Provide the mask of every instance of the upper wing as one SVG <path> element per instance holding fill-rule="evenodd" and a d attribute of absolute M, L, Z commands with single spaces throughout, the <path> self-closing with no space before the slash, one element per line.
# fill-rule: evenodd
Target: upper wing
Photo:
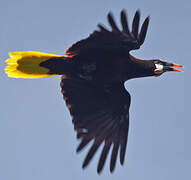
<path fill-rule="evenodd" d="M 83 164 L 83 168 L 87 166 L 97 150 L 102 143 L 105 142 L 99 161 L 97 169 L 98 173 L 100 173 L 103 167 L 111 146 L 113 143 L 113 146 L 110 164 L 110 169 L 111 173 L 114 170 L 118 153 L 120 147 L 120 161 L 123 165 L 125 155 L 126 147 L 129 125 L 129 116 L 130 96 L 128 92 L 126 91 L 123 83 L 119 83 L 108 85 L 96 85 L 91 82 L 79 79 L 68 79 L 63 76 L 61 83 L 62 92 L 67 105 L 73 118 L 74 128 L 77 132 L 77 138 L 81 138 L 81 142 L 78 147 L 77 152 L 81 150 L 92 140 L 94 140 L 93 144 L 90 149 L 85 159 Z"/>
<path fill-rule="evenodd" d="M 143 43 L 145 39 L 149 22 L 149 17 L 146 18 L 142 25 L 140 32 L 139 31 L 140 12 L 136 11 L 133 21 L 132 26 L 132 28 L 131 33 L 128 26 L 127 18 L 126 14 L 124 10 L 122 10 L 121 13 L 121 18 L 122 30 L 120 30 L 117 26 L 113 17 L 112 13 L 109 13 L 107 17 L 108 17 L 108 21 L 110 26 L 111 26 L 111 31 L 108 30 L 103 26 L 99 24 L 98 23 L 99 31 L 95 31 L 87 38 L 80 41 L 79 41 L 71 46 L 66 52 L 66 54 L 70 56 L 82 53 L 93 52 L 105 51 L 109 50 L 110 52 L 113 50 L 120 50 L 124 48 L 129 51 L 134 49 L 138 49 Z"/>

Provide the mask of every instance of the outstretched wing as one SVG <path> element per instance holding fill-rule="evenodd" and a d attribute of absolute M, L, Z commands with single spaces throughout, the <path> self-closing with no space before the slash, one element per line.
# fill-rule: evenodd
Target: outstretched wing
<path fill-rule="evenodd" d="M 125 50 L 129 50 L 138 49 L 143 43 L 145 39 L 148 27 L 149 21 L 149 17 L 146 18 L 142 25 L 140 32 L 139 33 L 140 12 L 136 11 L 133 21 L 132 26 L 132 30 L 130 31 L 128 26 L 127 17 L 127 16 L 124 10 L 122 10 L 121 13 L 121 20 L 122 30 L 120 30 L 117 26 L 113 17 L 112 13 L 109 13 L 107 17 L 108 19 L 109 24 L 111 27 L 111 31 L 107 29 L 102 25 L 98 23 L 99 31 L 95 31 L 87 38 L 80 41 L 79 41 L 71 46 L 66 52 L 66 54 L 70 56 L 82 53 L 94 52 L 105 51 L 110 50 L 110 52 L 113 50 L 120 50 L 125 48 Z"/>
<path fill-rule="evenodd" d="M 62 93 L 66 102 L 66 104 L 69 109 L 73 119 L 74 128 L 77 132 L 77 138 L 81 138 L 81 142 L 77 148 L 77 152 L 82 150 L 92 139 L 93 143 L 83 163 L 83 168 L 87 166 L 92 158 L 99 147 L 103 142 L 105 143 L 100 157 L 97 169 L 98 173 L 100 173 L 105 163 L 107 156 L 112 145 L 113 145 L 111 158 L 110 165 L 110 169 L 111 173 L 114 170 L 119 148 L 120 150 L 120 163 L 123 164 L 125 155 L 126 147 L 129 125 L 129 117 L 130 95 L 126 90 L 123 83 L 119 83 L 104 85 L 97 85 L 92 83 L 92 82 L 79 79 L 70 79 L 63 76 L 61 83 Z"/>

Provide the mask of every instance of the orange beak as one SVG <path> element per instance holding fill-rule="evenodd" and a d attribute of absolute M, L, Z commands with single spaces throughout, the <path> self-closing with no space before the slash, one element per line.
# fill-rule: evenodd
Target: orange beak
<path fill-rule="evenodd" d="M 184 71 L 177 69 L 173 68 L 173 71 L 180 72 L 184 72 Z"/>
<path fill-rule="evenodd" d="M 184 71 L 170 67 L 171 66 L 175 67 L 179 67 L 183 68 L 183 66 L 178 64 L 173 63 L 169 63 L 165 62 L 164 69 L 164 71 L 167 71 L 165 72 L 170 71 L 180 72 L 184 72 Z"/>
<path fill-rule="evenodd" d="M 184 66 L 177 64 L 173 63 L 172 66 L 176 67 L 180 67 L 184 68 Z"/>
<path fill-rule="evenodd" d="M 177 67 L 185 68 L 181 65 L 177 64 L 173 63 L 172 66 Z M 184 71 L 177 69 L 173 68 L 173 71 L 180 72 L 184 72 Z"/>

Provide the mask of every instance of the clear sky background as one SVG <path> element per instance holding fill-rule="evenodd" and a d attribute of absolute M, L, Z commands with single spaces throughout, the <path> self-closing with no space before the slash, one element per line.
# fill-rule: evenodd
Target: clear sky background
<path fill-rule="evenodd" d="M 0 9 L 0 108 L 0 180 L 70 180 L 74 179 L 93 180 L 114 180 L 119 179 L 140 180 L 170 180 L 191 179 L 191 121 L 190 117 L 191 97 L 191 87 L 190 82 L 191 74 L 189 70 L 191 66 L 191 34 L 191 2 L 187 0 L 162 0 L 158 1 L 150 0 L 72 0 L 29 0 L 1 0 Z M 96 27 L 97 23 L 101 22 L 107 25 L 106 16 L 108 12 L 112 11 L 118 21 L 120 12 L 124 7 L 127 11 L 130 23 L 135 12 L 138 8 L 141 10 L 142 20 L 149 14 L 151 19 L 146 41 L 140 50 L 131 53 L 140 58 L 147 59 L 158 58 L 184 65 L 185 73 L 167 73 L 158 78 L 144 78 L 132 80 L 126 83 L 126 87 L 131 94 L 132 100 L 130 111 L 130 132 L 124 168 L 120 166 L 118 161 L 114 173 L 110 175 L 108 160 L 102 175 L 97 175 L 96 170 L 100 150 L 86 169 L 82 170 L 81 165 L 88 149 L 77 155 L 75 150 L 79 142 L 76 140 L 71 118 L 60 93 L 60 77 L 47 78 L 34 80 L 26 79 L 9 79 L 4 72 L 5 62 L 9 51 L 38 51 L 63 55 L 66 49 L 73 43 L 88 36 Z"/>

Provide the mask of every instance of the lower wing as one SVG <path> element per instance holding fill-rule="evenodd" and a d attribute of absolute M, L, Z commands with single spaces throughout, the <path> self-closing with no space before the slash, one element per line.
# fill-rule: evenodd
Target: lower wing
<path fill-rule="evenodd" d="M 129 117 L 130 95 L 126 90 L 123 83 L 119 83 L 103 85 L 94 84 L 87 80 L 68 78 L 63 75 L 61 83 L 62 93 L 67 106 L 73 119 L 74 128 L 77 132 L 77 138 L 82 139 L 77 149 L 77 152 L 80 151 L 92 140 L 94 141 L 83 163 L 83 168 L 85 168 L 89 163 L 99 147 L 103 142 L 105 143 L 98 163 L 97 171 L 99 174 L 102 170 L 106 160 L 107 156 L 112 145 L 113 145 L 110 164 L 110 170 L 112 173 L 115 167 L 118 152 L 120 148 L 120 163 L 123 165 L 124 161 L 127 141 L 129 125 Z"/>

